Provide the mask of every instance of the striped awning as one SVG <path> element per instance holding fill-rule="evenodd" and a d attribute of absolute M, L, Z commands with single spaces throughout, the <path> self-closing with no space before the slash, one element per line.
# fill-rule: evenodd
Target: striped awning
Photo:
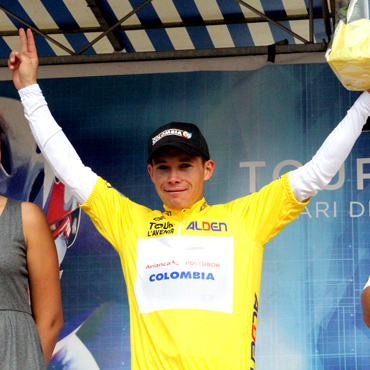
<path fill-rule="evenodd" d="M 226 50 L 231 53 L 235 50 L 252 50 L 273 45 L 283 45 L 288 50 L 309 50 L 316 45 L 322 46 L 330 40 L 334 22 L 332 10 L 334 1 L 310 0 L 0 0 L 0 59 L 7 58 L 11 50 L 19 47 L 17 29 L 21 27 L 31 27 L 35 32 L 40 57 L 86 56 L 98 55 L 106 57 L 119 54 L 133 55 L 138 54 L 151 56 L 157 53 L 170 56 L 176 53 L 192 56 L 202 55 L 205 51 L 216 56 Z"/>

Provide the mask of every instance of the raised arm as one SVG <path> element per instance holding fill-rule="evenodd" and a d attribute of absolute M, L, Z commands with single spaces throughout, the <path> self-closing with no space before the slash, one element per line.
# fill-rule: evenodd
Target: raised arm
<path fill-rule="evenodd" d="M 41 151 L 55 174 L 70 190 L 79 203 L 83 203 L 87 200 L 93 189 L 98 177 L 91 169 L 83 165 L 78 155 L 69 141 L 50 113 L 47 104 L 37 83 L 38 58 L 34 38 L 32 32 L 28 28 L 27 33 L 21 28 L 19 32 L 21 47 L 21 53 L 15 50 L 11 52 L 8 63 L 9 68 L 12 72 L 13 76 L 13 82 L 19 93 L 24 107 L 26 117 L 29 122 L 33 135 Z"/>
<path fill-rule="evenodd" d="M 29 274 L 30 290 L 30 297 L 32 312 L 40 337 L 45 357 L 47 364 L 50 360 L 55 346 L 57 342 L 58 336 L 63 324 L 63 320 L 59 274 L 59 267 L 55 245 L 50 230 L 49 226 L 41 209 L 34 203 L 22 202 L 22 220 L 23 228 L 27 249 L 27 266 Z"/>
<path fill-rule="evenodd" d="M 346 117 L 339 124 L 328 137 L 312 159 L 303 166 L 291 172 L 289 176 L 290 185 L 297 200 L 302 202 L 315 195 L 327 185 L 339 170 L 341 166 L 344 162 L 362 131 L 362 129 L 370 115 L 370 92 L 364 91 L 347 113 Z"/>

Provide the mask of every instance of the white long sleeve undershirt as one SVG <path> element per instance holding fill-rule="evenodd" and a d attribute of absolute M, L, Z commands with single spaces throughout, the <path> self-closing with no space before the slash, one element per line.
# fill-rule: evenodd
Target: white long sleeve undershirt
<path fill-rule="evenodd" d="M 364 91 L 349 110 L 344 118 L 331 133 L 324 142 L 313 158 L 303 166 L 289 173 L 289 179 L 294 195 L 298 201 L 303 201 L 315 195 L 327 185 L 339 170 L 350 152 L 357 139 L 360 135 L 370 113 L 370 94 L 366 91 Z"/>
<path fill-rule="evenodd" d="M 98 177 L 91 169 L 83 165 L 78 155 L 51 114 L 39 86 L 35 84 L 18 91 L 25 110 L 25 116 L 29 122 L 31 130 L 40 149 L 56 175 L 69 188 L 79 203 L 85 203 L 92 191 Z M 315 195 L 326 186 L 338 171 L 350 152 L 356 140 L 361 133 L 362 128 L 370 114 L 370 96 L 369 92 L 364 92 L 357 100 L 346 116 L 328 137 L 312 159 L 305 165 L 289 173 L 289 180 L 293 193 L 297 200 L 301 202 Z"/>
<path fill-rule="evenodd" d="M 51 114 L 41 90 L 37 84 L 19 90 L 19 94 L 24 107 L 25 116 L 29 123 L 36 142 L 48 163 L 49 163 L 54 173 L 71 191 L 78 202 L 82 204 L 86 202 L 93 189 L 98 177 L 90 168 L 85 166 L 64 133 Z"/>

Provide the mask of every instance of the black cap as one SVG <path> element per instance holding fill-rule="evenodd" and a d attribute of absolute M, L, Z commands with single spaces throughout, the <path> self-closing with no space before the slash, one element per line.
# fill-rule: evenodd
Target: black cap
<path fill-rule="evenodd" d="M 199 128 L 195 124 L 178 122 L 172 122 L 160 127 L 151 134 L 148 141 L 148 157 L 147 162 L 151 163 L 153 156 L 157 150 L 166 146 L 175 147 L 182 150 L 187 153 L 196 156 L 201 156 L 209 161 L 210 157 L 207 143 Z"/>

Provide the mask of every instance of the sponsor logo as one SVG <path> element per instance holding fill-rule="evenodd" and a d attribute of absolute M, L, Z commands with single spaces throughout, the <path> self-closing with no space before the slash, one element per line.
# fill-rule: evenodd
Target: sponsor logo
<path fill-rule="evenodd" d="M 170 235 L 174 233 L 174 225 L 171 223 L 167 221 L 163 222 L 149 222 L 149 229 L 147 235 L 149 237 L 153 236 L 166 235 Z"/>
<path fill-rule="evenodd" d="M 189 279 L 210 280 L 215 280 L 214 276 L 212 273 L 206 272 L 184 271 L 178 272 L 179 271 L 174 271 L 170 273 L 167 273 L 169 272 L 154 274 L 150 275 L 149 280 L 151 282 L 168 280 L 173 279 Z"/>
<path fill-rule="evenodd" d="M 251 336 L 251 359 L 255 364 L 255 350 L 256 334 L 256 330 L 258 314 L 258 299 L 256 294 L 255 293 L 255 297 L 254 310 L 252 316 Z M 251 370 L 253 370 L 255 369 L 251 367 Z"/>
<path fill-rule="evenodd" d="M 207 209 L 208 205 L 207 202 L 204 202 L 200 209 L 200 211 L 203 211 L 206 207 Z"/>
<path fill-rule="evenodd" d="M 165 137 L 170 136 L 175 136 L 182 137 L 186 139 L 191 139 L 192 135 L 193 134 L 186 131 L 175 129 L 170 129 L 162 132 L 153 138 L 152 139 L 152 145 L 153 145 L 160 140 Z"/>
<path fill-rule="evenodd" d="M 170 266 L 172 264 L 179 266 L 178 262 L 177 264 L 173 259 L 170 263 L 170 261 L 166 262 L 155 263 L 151 265 L 147 265 L 145 269 L 149 269 L 161 267 Z"/>
<path fill-rule="evenodd" d="M 161 221 L 165 219 L 164 216 L 160 216 L 153 219 L 155 221 Z"/>
<path fill-rule="evenodd" d="M 227 224 L 225 223 L 211 222 L 211 223 L 204 221 L 200 222 L 196 221 L 192 221 L 186 229 L 186 230 L 190 230 L 209 231 L 216 231 L 220 232 L 221 231 L 226 231 L 227 233 Z"/>
<path fill-rule="evenodd" d="M 220 268 L 222 264 L 213 262 L 195 261 L 187 261 L 186 260 L 185 265 L 192 266 L 211 267 L 216 268 Z M 172 265 L 180 266 L 180 264 L 175 262 L 174 260 L 170 261 L 162 262 L 157 263 L 149 264 L 144 268 L 147 269 L 151 269 L 155 268 L 164 267 Z"/>
<path fill-rule="evenodd" d="M 186 261 L 185 265 L 196 266 L 208 267 L 212 267 L 221 268 L 220 263 L 209 262 L 197 261 Z"/>

